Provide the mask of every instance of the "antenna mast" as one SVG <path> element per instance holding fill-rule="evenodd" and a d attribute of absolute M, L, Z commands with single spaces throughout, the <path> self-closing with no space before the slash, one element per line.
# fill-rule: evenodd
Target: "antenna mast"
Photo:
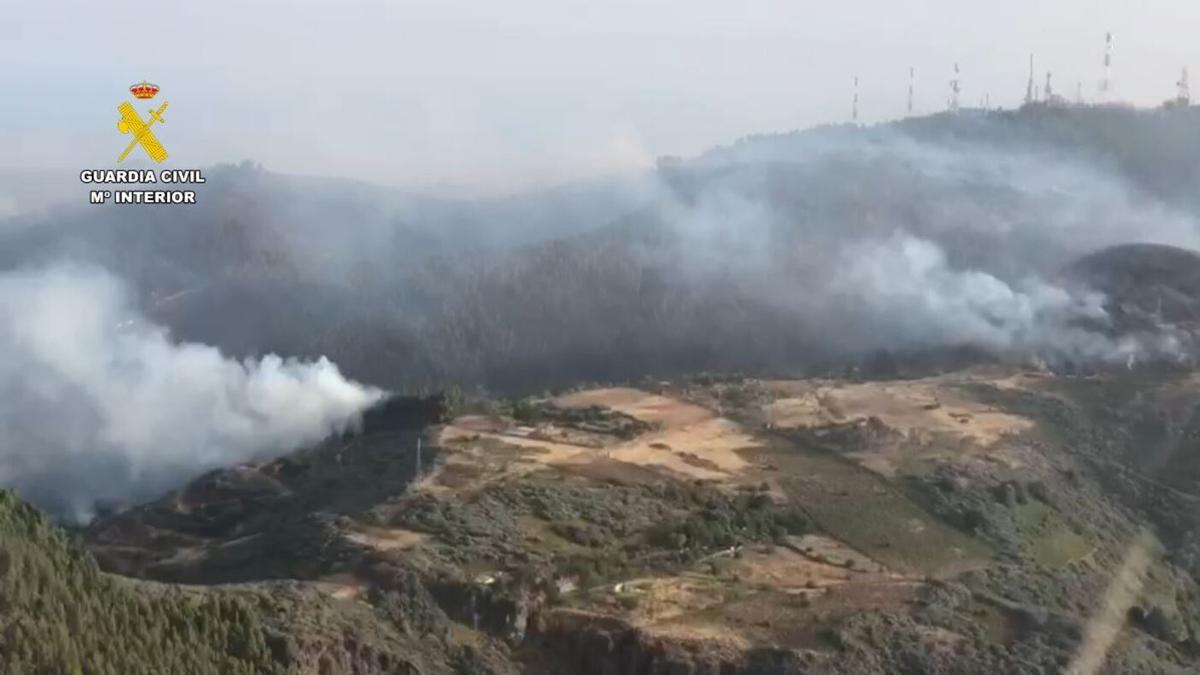
<path fill-rule="evenodd" d="M 960 73 L 959 63 L 954 63 L 954 78 L 950 81 L 951 93 L 951 97 L 949 103 L 949 110 L 956 113 L 959 109 L 959 98 L 961 90 Z"/>
<path fill-rule="evenodd" d="M 1181 79 L 1177 82 L 1178 87 L 1177 100 L 1178 104 L 1185 107 L 1190 105 L 1190 90 L 1188 69 L 1185 65 L 1182 72 Z"/>
<path fill-rule="evenodd" d="M 1052 84 L 1052 75 L 1050 71 L 1047 71 L 1046 76 L 1044 92 L 1044 99 L 1047 104 L 1052 103 L 1054 94 Z"/>
<path fill-rule="evenodd" d="M 1025 96 L 1025 105 L 1033 104 L 1036 100 L 1036 89 L 1034 79 L 1034 55 L 1030 53 L 1029 62 L 1029 75 L 1027 84 L 1027 88 Z"/>
<path fill-rule="evenodd" d="M 1112 32 L 1106 33 L 1106 41 L 1103 65 L 1104 69 L 1103 78 L 1099 87 L 1102 97 L 1107 97 L 1111 90 L 1111 67 L 1113 44 Z"/>
<path fill-rule="evenodd" d="M 852 122 L 857 124 L 858 120 L 859 96 L 858 87 L 859 89 L 859 79 L 857 75 L 854 78 L 853 100 L 852 107 Z"/>
<path fill-rule="evenodd" d="M 914 105 L 914 92 L 915 70 L 914 66 L 910 68 L 907 103 L 907 113 L 910 117 L 913 113 Z"/>

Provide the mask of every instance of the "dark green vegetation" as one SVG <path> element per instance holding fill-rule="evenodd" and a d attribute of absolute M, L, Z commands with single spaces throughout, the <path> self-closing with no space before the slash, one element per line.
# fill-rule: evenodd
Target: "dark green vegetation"
<path fill-rule="evenodd" d="M 396 500 L 374 511 L 373 520 L 432 534 L 438 541 L 437 551 L 448 565 L 466 570 L 505 568 L 531 579 L 546 581 L 559 576 L 577 576 L 582 587 L 652 574 L 678 572 L 714 551 L 740 545 L 778 541 L 810 531 L 812 525 L 800 510 L 775 504 L 766 494 L 749 488 L 732 495 L 709 486 L 676 483 L 599 485 L 567 476 L 550 474 L 484 488 L 463 500 L 445 500 L 422 495 Z"/>
<path fill-rule="evenodd" d="M 653 425 L 601 406 L 593 406 L 582 408 L 562 408 L 542 401 L 522 399 L 512 403 L 511 414 L 514 419 L 525 424 L 554 424 L 570 427 L 580 431 L 607 434 L 627 440 L 653 430 Z"/>
<path fill-rule="evenodd" d="M 417 450 L 425 426 L 442 420 L 451 401 L 441 396 L 422 398 L 397 397 L 366 413 L 361 432 L 331 439 L 316 448 L 303 450 L 258 467 L 214 471 L 197 478 L 171 498 L 133 510 L 109 533 L 103 520 L 92 528 L 93 549 L 103 564 L 123 573 L 182 583 L 247 581 L 315 577 L 329 571 L 337 560 L 352 553 L 339 534 L 348 518 L 359 517 L 376 505 L 404 491 L 419 469 Z M 138 555 L 130 555 L 121 545 L 128 525 L 133 521 L 153 535 Z M 174 565 L 179 547 L 203 552 L 203 575 L 190 565 Z M 427 469 L 437 462 L 437 448 L 426 439 L 420 458 Z M 104 546 L 111 535 L 115 545 L 110 549 Z"/>
<path fill-rule="evenodd" d="M 7 492 L 0 492 L 0 637 L 0 671 L 7 673 L 83 674 L 186 673 L 285 673 L 286 654 L 275 654 L 268 642 L 274 638 L 260 617 L 274 613 L 269 598 L 251 593 L 220 592 L 192 593 L 173 588 L 143 586 L 101 573 L 91 556 L 83 552 L 42 515 Z"/>
<path fill-rule="evenodd" d="M 481 657 L 451 640 L 446 617 L 420 589 L 404 591 L 402 579 L 373 595 L 373 604 L 335 600 L 295 582 L 230 586 L 180 586 L 122 578 L 101 571 L 94 558 L 37 510 L 0 491 L 0 672 L 6 675 L 135 674 L 194 673 L 199 674 L 346 673 L 384 675 L 471 673 L 487 667 Z"/>

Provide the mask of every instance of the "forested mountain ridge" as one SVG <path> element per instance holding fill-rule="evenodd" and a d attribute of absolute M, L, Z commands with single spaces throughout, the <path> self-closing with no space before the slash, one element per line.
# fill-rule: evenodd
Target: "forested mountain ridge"
<path fill-rule="evenodd" d="M 857 363 L 878 351 L 976 346 L 1005 358 L 1012 336 L 988 336 L 988 345 L 966 323 L 992 320 L 971 315 L 926 335 L 888 308 L 904 303 L 977 305 L 989 298 L 886 297 L 905 285 L 971 289 L 963 280 L 985 275 L 1020 297 L 1029 278 L 1051 278 L 1076 259 L 1109 246 L 1143 241 L 1200 249 L 1194 221 L 1200 212 L 1200 117 L 1195 108 L 1164 110 L 1032 106 L 1019 110 L 941 114 L 870 127 L 841 126 L 750 137 L 690 160 L 665 163 L 655 176 L 466 206 L 383 192 L 362 184 L 278 176 L 249 165 L 215 170 L 197 209 L 180 211 L 156 207 L 51 214 L 0 238 L 0 261 L 9 268 L 63 259 L 107 267 L 130 283 L 148 317 L 172 328 L 177 338 L 214 344 L 233 356 L 275 353 L 333 359 L 349 376 L 387 388 L 412 391 L 455 384 L 504 391 L 533 391 L 581 380 L 680 374 L 699 370 L 816 372 Z M 1063 357 L 1041 344 L 1020 348 L 1040 358 Z"/>
<path fill-rule="evenodd" d="M 267 645 L 267 632 L 260 618 L 260 607 L 246 594 L 216 592 L 199 594 L 170 589 L 152 590 L 102 573 L 94 560 L 44 516 L 6 491 L 0 493 L 0 631 L 0 662 L 5 673 L 243 673 L 284 672 Z"/>
<path fill-rule="evenodd" d="M 437 611 L 423 624 L 394 624 L 386 615 L 360 603 L 332 598 L 312 588 L 285 581 L 229 586 L 183 586 L 136 580 L 104 573 L 78 540 L 8 491 L 0 491 L 0 673 L 15 675 L 160 675 L 164 674 L 229 675 L 336 672 L 387 675 L 460 672 L 455 669 L 474 660 L 446 641 L 444 619 Z"/>

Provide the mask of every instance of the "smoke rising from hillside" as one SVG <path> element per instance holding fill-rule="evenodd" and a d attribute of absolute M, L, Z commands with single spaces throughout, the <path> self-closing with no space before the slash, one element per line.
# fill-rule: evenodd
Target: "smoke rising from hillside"
<path fill-rule="evenodd" d="M 852 357 L 877 349 L 914 350 L 971 345 L 1004 359 L 1128 363 L 1144 358 L 1182 358 L 1181 342 L 1168 325 L 1152 334 L 1115 334 L 1104 295 L 1061 275 L 1072 261 L 1106 247 L 1143 241 L 1200 250 L 1200 231 L 1195 214 L 1157 198 L 1105 162 L 1028 145 L 920 139 L 888 128 L 757 139 L 713 153 L 692 166 L 668 173 L 660 218 L 671 234 L 668 254 L 646 254 L 648 262 L 694 282 L 732 284 L 795 321 L 818 353 Z"/>
<path fill-rule="evenodd" d="M 945 252 L 932 242 L 899 233 L 888 240 L 861 243 L 851 251 L 840 274 L 833 279 L 833 288 L 843 293 L 847 308 L 858 311 L 885 330 L 878 347 L 896 349 L 965 345 L 983 349 L 998 356 L 1086 362 L 1128 362 L 1130 358 L 1168 356 L 1171 345 L 1146 336 L 1114 338 L 1096 329 L 1110 324 L 1102 294 L 1085 289 L 1068 289 L 1032 275 L 1010 284 L 986 272 L 949 266 Z"/>
<path fill-rule="evenodd" d="M 1199 147 L 1182 153 L 1200 137 L 1200 118 L 1081 109 L 1052 120 L 1027 115 L 953 116 L 923 121 L 925 132 L 904 127 L 839 128 L 755 138 L 626 182 L 492 201 L 452 203 L 409 199 L 364 186 L 320 179 L 297 180 L 245 166 L 216 170 L 195 210 L 83 210 L 50 215 L 1 240 L 0 319 L 0 480 L 61 513 L 85 516 L 94 501 L 126 502 L 150 496 L 201 470 L 314 442 L 352 421 L 380 392 L 346 381 L 328 361 L 286 361 L 261 354 L 328 355 L 348 376 L 386 389 L 415 391 L 454 384 L 516 395 L 591 381 L 616 381 L 714 371 L 771 375 L 836 372 L 886 351 L 939 357 L 947 347 L 1017 362 L 1117 365 L 1196 356 L 1195 327 L 1167 326 L 1160 308 L 1181 321 L 1200 315 L 1200 289 L 1138 285 L 1132 297 L 1106 297 L 1088 283 L 1127 273 L 1107 262 L 1088 280 L 1063 271 L 1080 258 L 1115 245 L 1144 241 L 1200 250 Z M 94 265 L 18 271 L 29 262 L 65 259 Z M 116 278 L 98 268 L 116 270 L 138 293 L 127 296 Z M 155 322 L 186 342 L 175 345 Z"/>
<path fill-rule="evenodd" d="M 125 289 L 117 279 L 99 269 L 61 266 L 0 275 L 0 435 L 0 482 L 60 516 L 87 520 L 96 504 L 118 505 L 154 496 L 207 469 L 290 451 L 342 430 L 383 394 L 345 379 L 330 361 L 304 362 L 272 356 L 240 363 L 203 344 L 173 342 L 162 328 L 149 323 L 132 310 Z"/>
<path fill-rule="evenodd" d="M 1187 353 L 1171 330 L 1138 334 L 1114 329 L 1111 301 L 1061 272 L 1075 260 L 1110 246 L 1144 241 L 1200 250 L 1195 186 L 1200 174 L 1200 115 L 1074 109 L 1047 116 L 1039 113 L 945 116 L 874 128 L 829 128 L 753 138 L 641 177 L 496 201 L 430 202 L 337 180 L 296 179 L 242 166 L 213 171 L 200 204 L 190 211 L 89 211 L 32 226 L 0 247 L 0 265 L 81 257 L 136 284 L 146 313 L 184 339 L 214 345 L 238 358 L 269 353 L 330 357 L 350 377 L 397 391 L 456 385 L 523 394 L 585 381 L 634 379 L 714 370 L 769 374 L 831 372 L 882 349 L 919 351 L 967 345 L 1009 360 L 1123 363 Z"/>

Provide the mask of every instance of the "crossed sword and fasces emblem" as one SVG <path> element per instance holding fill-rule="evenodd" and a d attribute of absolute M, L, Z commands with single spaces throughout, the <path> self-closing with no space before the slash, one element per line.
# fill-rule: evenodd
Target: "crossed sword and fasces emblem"
<path fill-rule="evenodd" d="M 160 163 L 168 157 L 168 153 L 154 135 L 150 128 L 155 122 L 166 123 L 162 116 L 170 102 L 164 102 L 157 110 L 149 109 L 149 122 L 144 121 L 129 102 L 124 102 L 117 106 L 122 118 L 117 122 L 117 129 L 124 134 L 133 134 L 133 139 L 119 156 L 117 162 L 123 162 L 136 146 L 140 145 L 154 162 Z"/>

